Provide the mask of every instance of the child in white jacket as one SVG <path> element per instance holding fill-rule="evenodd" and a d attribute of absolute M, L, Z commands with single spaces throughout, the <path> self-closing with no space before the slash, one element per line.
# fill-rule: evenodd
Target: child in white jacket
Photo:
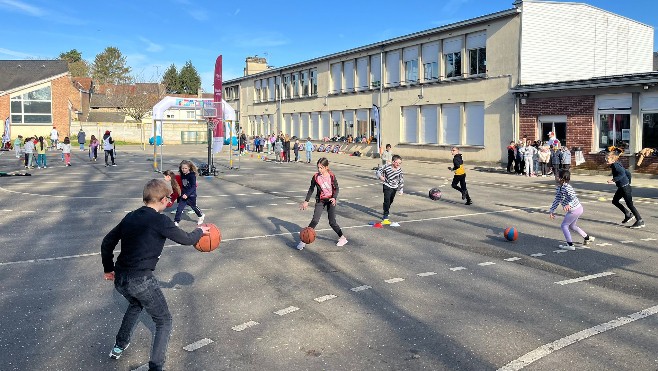
<path fill-rule="evenodd" d="M 533 175 L 533 169 L 534 165 L 533 158 L 536 154 L 537 152 L 536 148 L 531 145 L 530 141 L 528 141 L 523 149 L 523 153 L 525 165 L 525 170 L 524 168 L 525 175 L 529 177 Z"/>

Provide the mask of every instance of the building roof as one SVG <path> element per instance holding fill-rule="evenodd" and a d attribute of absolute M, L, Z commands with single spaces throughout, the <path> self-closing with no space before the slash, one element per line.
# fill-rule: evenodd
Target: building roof
<path fill-rule="evenodd" d="M 85 121 L 90 122 L 124 122 L 126 117 L 125 113 L 117 112 L 96 112 L 90 111 Z"/>
<path fill-rule="evenodd" d="M 92 90 L 93 84 L 92 78 L 88 77 L 75 77 L 73 78 L 72 79 L 73 85 L 78 89 L 88 93 Z"/>
<path fill-rule="evenodd" d="M 118 100 L 116 96 L 103 94 L 92 94 L 90 101 L 90 107 L 95 108 L 118 108 L 122 106 L 122 105 Z"/>
<path fill-rule="evenodd" d="M 57 77 L 61 75 L 69 73 L 68 63 L 63 60 L 0 60 L 0 92 L 10 91 L 23 86 Z"/>
<path fill-rule="evenodd" d="M 518 14 L 520 11 L 517 7 L 493 13 L 446 25 L 394 38 L 332 54 L 282 67 L 269 69 L 265 71 L 225 81 L 224 84 L 236 83 L 246 79 L 251 79 L 261 75 L 267 75 L 275 72 L 293 69 L 307 65 L 345 56 L 365 51 L 380 50 L 390 45 L 439 33 L 453 30 L 480 23 L 511 16 Z"/>
<path fill-rule="evenodd" d="M 638 86 L 651 86 L 658 85 L 658 72 L 646 72 L 642 73 L 605 76 L 586 79 L 557 82 L 519 85 L 511 89 L 511 92 L 516 93 L 544 92 L 555 91 L 580 90 L 585 89 L 593 89 L 617 87 Z"/>

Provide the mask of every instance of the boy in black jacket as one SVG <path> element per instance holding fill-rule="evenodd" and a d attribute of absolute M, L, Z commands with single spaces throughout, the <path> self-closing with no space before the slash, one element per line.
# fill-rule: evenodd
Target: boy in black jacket
<path fill-rule="evenodd" d="M 619 157 L 619 154 L 615 152 L 611 152 L 606 155 L 606 162 L 610 165 L 612 172 L 612 178 L 606 182 L 609 184 L 615 183 L 618 188 L 613 197 L 612 203 L 623 212 L 625 216 L 622 223 L 626 223 L 634 218 L 637 220 L 630 228 L 636 229 L 645 227 L 645 224 L 633 203 L 632 197 L 631 178 L 631 173 L 623 167 L 623 165 L 618 161 Z M 630 211 L 625 208 L 619 201 L 623 198 Z"/>
<path fill-rule="evenodd" d="M 144 206 L 127 214 L 104 238 L 101 247 L 101 253 L 105 279 L 114 281 L 115 289 L 127 299 L 129 304 L 116 337 L 115 344 L 110 354 L 110 358 L 119 359 L 123 351 L 128 347 L 133 328 L 136 324 L 143 309 L 151 316 L 156 326 L 149 364 L 149 370 L 162 370 L 166 357 L 166 350 L 172 328 L 172 319 L 165 298 L 153 273 L 167 238 L 182 245 L 192 245 L 198 242 L 202 235 L 208 233 L 209 228 L 199 226 L 190 234 L 175 226 L 171 219 L 161 213 L 166 208 L 172 192 L 170 185 L 161 179 L 153 179 L 145 185 L 143 192 Z M 119 241 L 121 241 L 121 250 L 115 264 L 113 252 Z"/>
<path fill-rule="evenodd" d="M 453 180 L 451 186 L 460 192 L 462 197 L 462 200 L 466 199 L 465 205 L 471 205 L 472 201 L 468 192 L 466 184 L 466 178 L 465 169 L 463 165 L 463 161 L 461 153 L 457 147 L 452 147 L 451 152 L 453 155 L 453 167 L 448 167 L 448 169 L 454 172 Z"/>

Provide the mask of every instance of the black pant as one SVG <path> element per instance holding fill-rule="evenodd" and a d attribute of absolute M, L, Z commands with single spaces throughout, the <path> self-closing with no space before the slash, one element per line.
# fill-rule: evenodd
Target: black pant
<path fill-rule="evenodd" d="M 619 187 L 613 197 L 612 204 L 619 208 L 623 212 L 625 216 L 629 216 L 628 210 L 619 202 L 622 197 L 626 204 L 637 221 L 641 220 L 641 216 L 633 204 L 632 197 L 632 190 L 630 184 L 620 187 Z"/>
<path fill-rule="evenodd" d="M 543 162 L 539 162 L 542 175 L 547 175 L 548 170 L 547 169 L 548 167 L 548 163 Z"/>
<path fill-rule="evenodd" d="M 383 205 L 383 219 L 388 219 L 389 215 L 390 206 L 391 206 L 394 200 L 397 190 L 398 189 L 388 187 L 387 185 L 383 185 L 384 200 Z"/>
<path fill-rule="evenodd" d="M 507 170 L 508 173 L 511 173 L 513 168 L 514 168 L 514 164 L 515 158 L 513 157 L 508 157 Z"/>
<path fill-rule="evenodd" d="M 468 193 L 466 185 L 466 174 L 462 174 L 464 175 L 454 175 L 453 180 L 451 186 L 455 189 L 462 193 L 462 197 L 466 199 L 468 203 L 472 201 Z"/>
<path fill-rule="evenodd" d="M 111 164 L 114 165 L 115 163 L 114 154 L 114 150 L 104 150 L 105 154 L 105 164 L 108 165 L 108 155 L 110 156 L 111 160 Z"/>
<path fill-rule="evenodd" d="M 340 238 L 343 235 L 340 227 L 336 221 L 335 210 L 336 206 L 332 205 L 332 203 L 328 200 L 322 200 L 316 203 L 315 205 L 313 217 L 308 227 L 315 228 L 319 222 L 322 212 L 325 207 L 327 208 L 329 224 L 331 227 L 337 234 Z"/>

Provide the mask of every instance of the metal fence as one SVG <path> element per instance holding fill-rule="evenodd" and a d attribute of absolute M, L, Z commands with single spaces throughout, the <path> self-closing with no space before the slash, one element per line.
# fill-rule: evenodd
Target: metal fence
<path fill-rule="evenodd" d="M 208 143 L 208 135 L 207 131 L 181 131 L 181 144 L 199 144 Z"/>

